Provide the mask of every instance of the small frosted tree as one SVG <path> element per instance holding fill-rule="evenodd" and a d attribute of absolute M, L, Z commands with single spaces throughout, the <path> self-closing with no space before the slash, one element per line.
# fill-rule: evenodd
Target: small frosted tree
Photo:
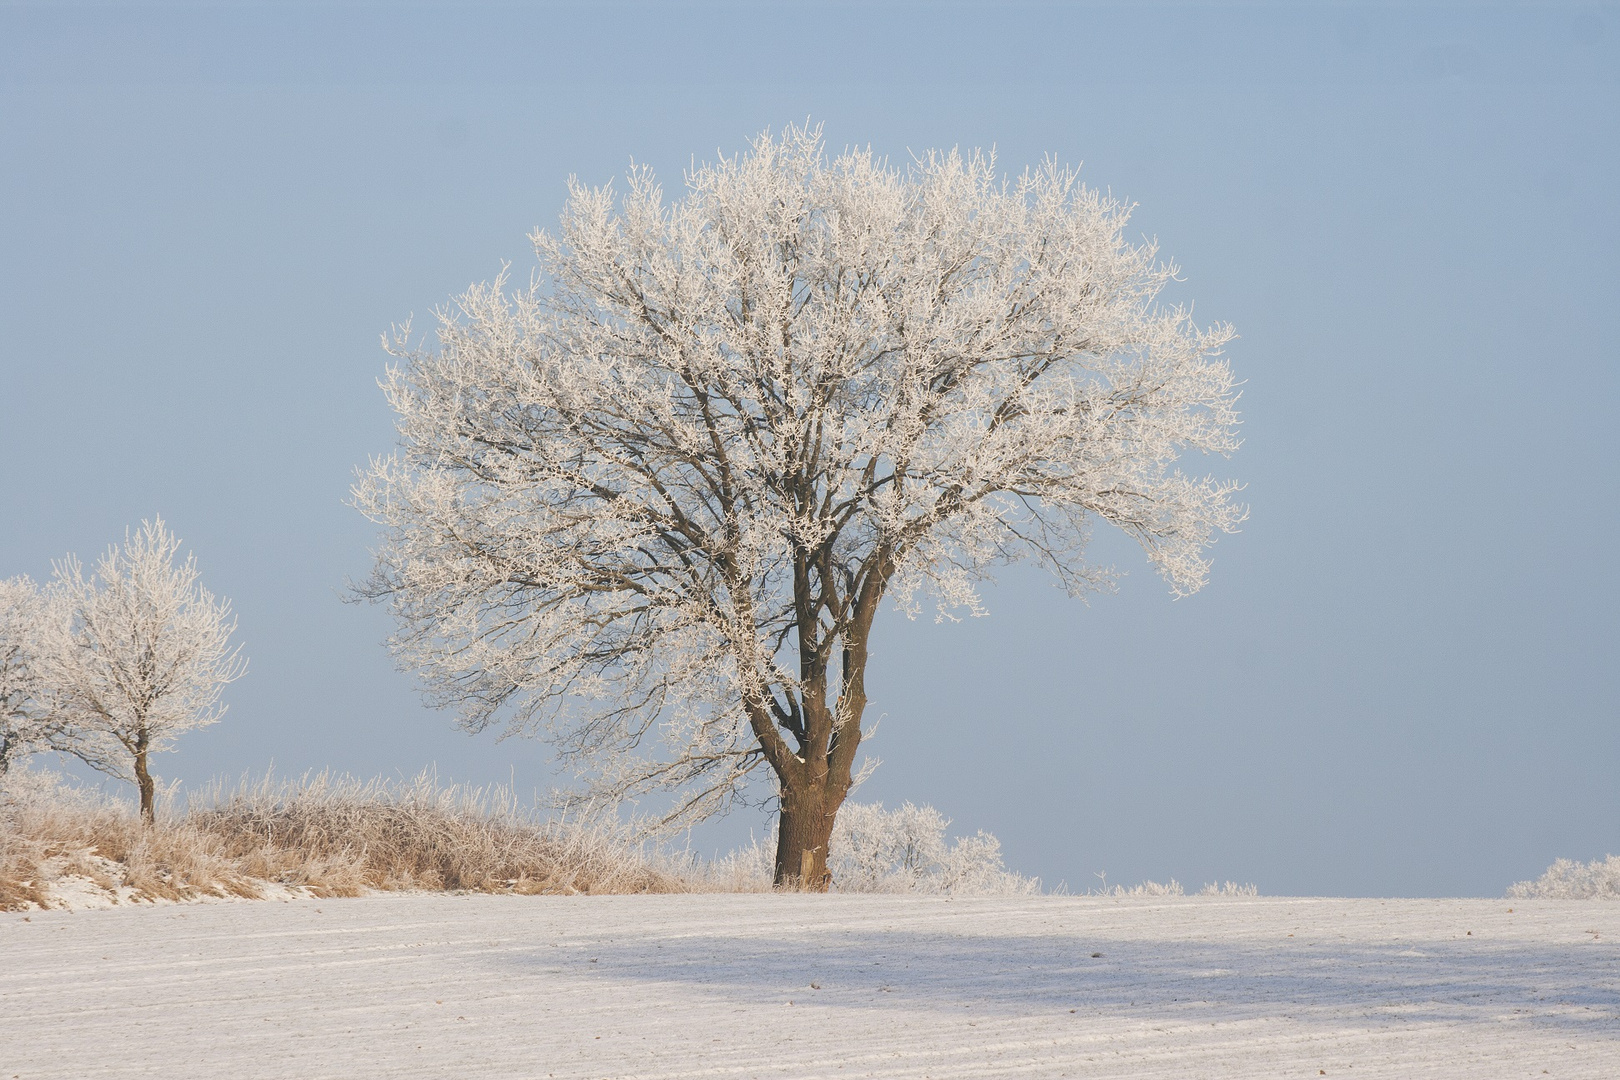
<path fill-rule="evenodd" d="M 89 577 L 72 554 L 54 565 L 54 579 L 46 591 L 48 637 L 42 651 L 43 680 L 50 690 L 59 748 L 72 753 L 96 769 L 137 784 L 142 817 L 149 823 L 154 819 L 154 785 L 149 755 L 171 749 L 180 733 L 217 722 L 224 713 L 223 688 L 246 672 L 246 661 L 229 640 L 236 626 L 229 603 L 200 586 L 194 555 L 176 563 L 180 543 L 158 519 L 127 535 L 123 547 L 109 547 Z"/>
<path fill-rule="evenodd" d="M 817 130 L 792 129 L 689 174 L 685 198 L 668 204 L 649 170 L 632 171 L 625 194 L 572 184 L 558 233 L 533 235 L 541 269 L 528 287 L 508 291 L 504 277 L 469 290 L 439 317 L 437 350 L 395 334 L 385 391 L 398 416 L 400 450 L 360 475 L 355 503 L 387 532 L 363 595 L 390 603 L 400 624 L 391 646 L 467 728 L 549 733 L 598 799 L 673 789 L 672 826 L 725 808 L 757 766 L 768 766 L 780 800 L 775 879 L 824 886 L 828 843 L 861 743 L 870 632 L 885 597 L 912 614 L 930 594 L 943 614 L 979 608 L 975 586 L 1002 563 L 1032 558 L 1076 594 L 1111 578 L 1082 556 L 1094 522 L 1118 527 L 1138 541 L 1178 595 L 1205 583 L 1207 544 L 1242 519 L 1230 483 L 1183 474 L 1174 464 L 1185 451 L 1225 454 L 1237 448 L 1234 381 L 1221 353 L 1229 327 L 1198 328 L 1187 310 L 1156 301 L 1175 268 L 1122 236 L 1130 210 L 1053 164 L 1007 182 L 985 154 L 929 153 L 902 171 L 861 150 L 827 159 Z"/>
<path fill-rule="evenodd" d="M 46 745 L 48 717 L 39 651 L 44 632 L 44 607 L 38 586 L 26 576 L 0 580 L 0 781 L 14 761 Z"/>

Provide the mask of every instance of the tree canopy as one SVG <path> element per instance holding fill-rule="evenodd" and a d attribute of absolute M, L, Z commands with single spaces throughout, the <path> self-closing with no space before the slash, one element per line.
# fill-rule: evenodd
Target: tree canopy
<path fill-rule="evenodd" d="M 385 394 L 398 415 L 399 447 L 356 480 L 355 503 L 386 531 L 365 595 L 390 603 L 399 621 L 392 648 L 467 728 L 547 734 L 581 770 L 587 793 L 615 798 L 672 788 L 672 825 L 725 808 L 757 765 L 769 765 L 781 800 L 777 878 L 821 878 L 833 819 L 855 777 L 870 629 L 885 597 L 905 612 L 979 610 L 977 586 L 1001 564 L 1034 559 L 1076 594 L 1110 579 L 1084 552 L 1095 523 L 1117 526 L 1136 540 L 1178 596 L 1206 583 L 1209 543 L 1242 520 L 1233 482 L 1183 473 L 1175 464 L 1188 451 L 1225 455 L 1238 448 L 1234 379 L 1222 353 L 1232 329 L 1196 326 L 1188 309 L 1158 301 L 1176 268 L 1123 234 L 1131 208 L 1079 183 L 1076 171 L 1050 163 L 1008 181 L 985 153 L 932 152 L 899 169 L 863 149 L 828 156 L 818 129 L 792 128 L 690 173 L 683 198 L 668 202 L 649 169 L 633 169 L 623 192 L 572 183 L 558 230 L 532 236 L 540 267 L 526 287 L 512 288 L 506 275 L 470 289 L 439 314 L 435 349 L 395 332 Z"/>

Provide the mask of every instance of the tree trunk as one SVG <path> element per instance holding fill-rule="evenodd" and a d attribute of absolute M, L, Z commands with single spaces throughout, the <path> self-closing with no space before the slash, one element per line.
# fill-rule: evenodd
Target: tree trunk
<path fill-rule="evenodd" d="M 892 552 L 886 549 L 875 555 L 855 603 L 853 619 L 837 635 L 841 640 L 840 695 L 829 709 L 827 702 L 828 660 L 836 639 L 822 636 L 817 614 L 826 604 L 826 596 L 817 594 L 810 581 L 810 566 L 804 557 L 795 562 L 795 585 L 801 664 L 800 707 L 793 712 L 801 724 L 794 732 L 800 745 L 798 755 L 770 757 L 781 792 L 774 880 L 776 887 L 825 892 L 829 890 L 828 856 L 836 815 L 851 790 L 855 757 L 862 738 L 860 723 L 867 703 L 863 675 L 868 658 L 867 640 L 884 587 L 895 566 Z M 827 569 L 820 580 L 825 588 L 836 576 Z M 768 728 L 771 722 L 761 714 L 757 727 Z M 787 714 L 777 709 L 786 726 Z"/>
<path fill-rule="evenodd" d="M 830 881 L 827 865 L 830 838 L 840 797 L 835 802 L 831 791 L 806 784 L 806 790 L 795 791 L 784 786 L 781 799 L 774 881 L 777 886 L 804 891 L 827 891 Z"/>
<path fill-rule="evenodd" d="M 154 781 L 148 769 L 148 752 L 146 748 L 146 739 L 143 737 L 138 745 L 134 762 L 135 773 L 140 796 L 140 812 L 143 822 L 149 826 L 155 823 L 154 792 Z"/>

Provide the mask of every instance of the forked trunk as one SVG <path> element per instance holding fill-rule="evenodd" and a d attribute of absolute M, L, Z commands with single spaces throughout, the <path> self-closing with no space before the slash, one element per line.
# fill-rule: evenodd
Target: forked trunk
<path fill-rule="evenodd" d="M 860 724 L 867 702 L 863 677 L 868 656 L 867 640 L 883 587 L 895 568 L 892 552 L 886 549 L 874 556 L 854 606 L 853 619 L 837 633 L 840 643 L 839 695 L 829 708 L 827 701 L 829 674 L 827 661 L 836 640 L 822 636 L 817 614 L 829 602 L 811 586 L 808 560 L 799 560 L 795 573 L 801 651 L 808 642 L 821 642 L 808 654 L 801 653 L 802 688 L 799 707 L 788 713 L 778 706 L 775 711 L 799 742 L 799 753 L 791 754 L 773 730 L 764 747 L 777 776 L 780 804 L 774 883 L 779 888 L 827 892 L 832 881 L 828 870 L 829 847 L 836 816 L 852 787 L 854 762 L 862 737 Z M 756 730 L 770 729 L 769 719 L 759 714 Z M 821 579 L 823 586 L 835 577 L 829 570 Z"/>
<path fill-rule="evenodd" d="M 148 769 L 148 752 L 146 748 L 146 741 L 143 737 L 134 757 L 134 769 L 140 796 L 140 812 L 143 822 L 150 826 L 155 822 L 154 794 L 154 781 Z"/>
<path fill-rule="evenodd" d="M 783 790 L 778 825 L 778 838 L 774 880 L 778 887 L 804 891 L 826 892 L 831 882 L 827 867 L 830 838 L 840 798 L 835 801 L 832 793 L 824 789 L 801 791 Z"/>

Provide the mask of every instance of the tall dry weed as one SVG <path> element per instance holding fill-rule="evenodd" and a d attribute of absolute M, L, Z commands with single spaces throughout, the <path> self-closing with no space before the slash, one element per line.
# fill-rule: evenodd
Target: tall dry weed
<path fill-rule="evenodd" d="M 338 777 L 323 773 L 288 782 L 267 778 L 210 794 L 186 819 L 216 840 L 243 871 L 257 877 L 346 896 L 370 889 L 419 889 L 530 893 L 647 892 L 686 891 L 687 883 L 659 869 L 633 841 L 629 830 L 607 819 L 570 823 L 545 820 L 519 806 L 506 789 L 441 785 L 428 773 L 406 783 Z"/>
<path fill-rule="evenodd" d="M 552 822 L 521 809 L 506 790 L 441 785 L 429 774 L 404 783 L 317 774 L 294 780 L 265 778 L 209 789 L 182 811 L 164 807 L 154 827 L 144 827 L 130 804 L 65 783 L 52 774 L 13 772 L 0 799 L 0 909 L 50 905 L 52 892 L 68 879 L 82 879 L 110 895 L 145 900 L 261 895 L 267 882 L 321 896 L 352 896 L 371 890 L 463 890 L 528 894 L 670 892 L 712 888 L 695 865 L 653 856 L 634 843 L 631 829 L 608 819 Z"/>
<path fill-rule="evenodd" d="M 133 808 L 95 792 L 65 784 L 52 773 L 20 773 L 14 769 L 0 798 L 0 909 L 47 905 L 53 884 L 68 878 L 80 878 L 112 894 L 124 893 L 150 899 L 193 899 L 202 896 L 257 896 L 256 883 L 235 868 L 214 839 L 187 821 L 166 821 L 161 829 L 143 828 Z"/>

